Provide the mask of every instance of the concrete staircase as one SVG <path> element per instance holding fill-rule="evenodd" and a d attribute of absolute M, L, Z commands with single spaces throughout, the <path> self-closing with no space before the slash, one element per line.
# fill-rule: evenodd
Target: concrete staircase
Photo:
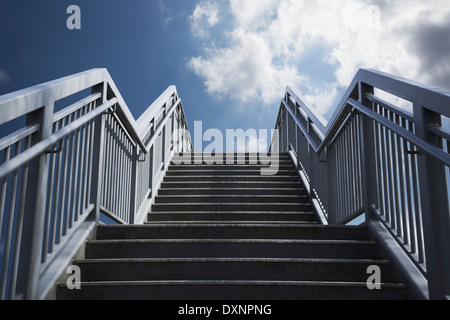
<path fill-rule="evenodd" d="M 368 239 L 365 227 L 321 226 L 287 154 L 280 154 L 279 171 L 275 176 L 260 176 L 261 165 L 170 165 L 145 226 L 98 226 L 97 239 L 86 243 L 86 259 L 73 262 L 80 267 L 82 279 L 81 290 L 69 290 L 64 282 L 58 285 L 57 299 L 134 299 L 163 300 L 232 300 L 355 299 L 405 299 L 407 294 L 406 285 L 395 282 L 390 261 L 380 259 L 377 243 Z M 382 290 L 368 290 L 366 283 L 368 266 L 377 265 L 381 269 Z M 254 155 L 244 155 L 247 161 Z"/>

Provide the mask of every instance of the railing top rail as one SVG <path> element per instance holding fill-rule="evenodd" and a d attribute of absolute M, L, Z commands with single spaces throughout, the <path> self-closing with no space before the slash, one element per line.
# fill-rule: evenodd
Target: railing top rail
<path fill-rule="evenodd" d="M 360 112 L 368 116 L 372 119 L 381 124 L 393 132 L 397 134 L 406 140 L 413 143 L 415 146 L 428 154 L 436 158 L 445 165 L 450 167 L 450 156 L 446 153 L 434 146 L 430 144 L 419 138 L 415 135 L 409 131 L 397 125 L 373 111 L 367 109 L 363 105 L 352 99 L 348 99 L 348 104 L 355 108 Z"/>
<path fill-rule="evenodd" d="M 176 97 L 178 97 L 176 87 L 172 85 L 171 85 L 164 91 L 136 121 L 141 130 L 145 128 L 151 120 L 157 116 L 160 110 L 159 111 L 158 107 L 162 106 L 175 94 Z"/>
<path fill-rule="evenodd" d="M 311 125 L 315 126 L 314 130 L 319 131 L 318 136 L 322 139 L 322 143 L 319 145 L 311 143 L 317 153 L 321 153 L 327 144 L 332 138 L 349 112 L 348 101 L 350 99 L 358 100 L 359 96 L 359 83 L 365 84 L 393 95 L 397 97 L 411 102 L 417 107 L 424 107 L 430 110 L 450 118 L 449 98 L 450 100 L 450 91 L 448 90 L 427 85 L 414 81 L 375 70 L 367 69 L 360 69 L 357 73 L 338 105 L 335 111 L 328 122 L 318 115 L 316 110 L 307 106 L 299 97 L 295 91 L 289 87 L 286 88 L 286 92 L 300 108 L 307 117 Z M 415 116 L 404 110 L 399 110 L 399 114 L 411 120 Z M 386 102 L 387 107 L 398 108 Z M 377 101 L 383 103 L 385 102 L 377 97 Z M 290 101 L 282 101 L 286 104 Z M 277 127 L 280 120 L 278 118 Z"/>
<path fill-rule="evenodd" d="M 25 164 L 41 154 L 64 138 L 73 132 L 110 108 L 117 103 L 117 99 L 114 98 L 109 101 L 92 112 L 73 122 L 57 132 L 32 147 L 25 152 L 19 155 L 15 158 L 8 162 L 0 166 L 0 179 L 2 179 Z"/>
<path fill-rule="evenodd" d="M 175 86 L 170 86 L 147 110 L 137 121 L 134 118 L 106 68 L 96 68 L 56 80 L 34 86 L 15 92 L 0 96 L 0 112 L 2 116 L 0 120 L 0 125 L 20 117 L 43 107 L 50 102 L 55 102 L 74 94 L 102 83 L 107 83 L 108 89 L 112 91 L 113 96 L 117 98 L 118 112 L 121 116 L 121 121 L 142 151 L 147 154 L 148 149 L 143 140 L 145 134 L 152 117 L 158 115 L 162 108 L 170 97 L 175 94 L 178 99 L 177 91 Z M 70 112 L 71 107 L 75 108 L 84 102 L 80 101 L 69 107 L 54 115 L 58 119 Z M 98 97 L 98 95 L 92 95 L 86 98 Z"/>
<path fill-rule="evenodd" d="M 49 101 L 57 101 L 71 95 L 94 86 L 104 81 L 106 69 L 92 69 L 87 71 L 38 85 L 0 96 L 0 112 L 2 116 L 0 120 L 0 125 L 43 107 Z"/>

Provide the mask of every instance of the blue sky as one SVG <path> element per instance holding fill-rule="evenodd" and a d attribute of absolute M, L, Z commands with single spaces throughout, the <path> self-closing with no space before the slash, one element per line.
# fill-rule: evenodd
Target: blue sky
<path fill-rule="evenodd" d="M 373 68 L 430 84 L 450 89 L 450 3 L 446 0 L 419 1 L 415 0 L 384 1 L 344 0 L 335 1 L 269 0 L 70 0 L 42 0 L 38 1 L 4 0 L 0 2 L 0 95 L 96 67 L 107 68 L 134 116 L 138 118 L 169 85 L 176 85 L 192 132 L 194 121 L 203 121 L 203 129 L 273 129 L 284 89 L 288 84 L 294 88 L 326 118 L 331 115 L 337 102 L 359 68 Z M 67 7 L 74 4 L 81 8 L 81 30 L 67 30 Z"/>

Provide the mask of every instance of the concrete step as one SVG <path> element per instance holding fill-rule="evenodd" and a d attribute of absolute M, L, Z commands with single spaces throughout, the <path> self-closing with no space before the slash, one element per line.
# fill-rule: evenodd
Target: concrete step
<path fill-rule="evenodd" d="M 228 221 L 216 220 L 212 221 L 196 220 L 194 221 L 190 220 L 182 221 L 184 220 L 174 221 L 166 221 L 160 220 L 162 221 L 152 221 L 143 223 L 146 225 L 162 224 L 169 225 L 174 225 L 185 224 L 183 225 L 194 224 L 198 225 L 205 224 L 209 224 L 213 223 L 219 225 L 227 225 L 232 224 L 236 226 L 239 225 L 245 225 L 252 224 L 265 226 L 263 225 L 271 224 L 286 223 L 286 221 L 264 221 L 264 222 L 252 220 L 247 221 L 243 220 L 226 220 Z M 298 225 L 316 225 L 320 224 L 316 221 L 306 221 L 298 220 L 288 222 Z"/>
<path fill-rule="evenodd" d="M 81 290 L 69 290 L 64 283 L 58 285 L 58 299 L 115 300 L 225 300 L 325 300 L 397 300 L 406 299 L 406 287 L 401 284 L 382 284 L 381 290 L 368 290 L 366 282 L 339 282 L 317 281 L 222 281 L 150 281 L 122 282 L 118 281 L 81 283 Z"/>
<path fill-rule="evenodd" d="M 299 187 L 297 188 L 233 188 L 168 188 L 158 190 L 158 196 L 183 195 L 240 195 L 244 196 L 257 195 L 302 195 L 306 194 L 304 189 Z"/>
<path fill-rule="evenodd" d="M 189 204 L 193 203 L 198 204 L 202 203 L 235 204 L 257 204 L 266 203 L 291 204 L 309 204 L 309 198 L 305 195 L 302 196 L 298 195 L 253 195 L 249 196 L 237 195 L 167 195 L 169 196 L 159 195 L 155 200 L 155 204 Z"/>
<path fill-rule="evenodd" d="M 294 181 L 264 181 L 255 179 L 246 181 L 210 181 L 206 180 L 200 181 L 191 181 L 186 179 L 183 181 L 178 181 L 172 178 L 171 181 L 163 181 L 160 189 L 177 189 L 182 188 L 182 189 L 205 188 L 228 189 L 232 188 L 251 189 L 261 189 L 268 188 L 266 189 L 279 188 L 298 188 L 302 186 L 298 180 Z"/>
<path fill-rule="evenodd" d="M 251 224 L 244 225 L 226 224 L 183 224 L 173 225 L 157 224 L 138 226 L 131 225 L 125 226 L 114 226 L 100 225 L 97 229 L 97 240 L 144 239 L 212 239 L 216 238 L 229 239 L 265 239 L 328 240 L 367 240 L 366 228 L 357 226 L 313 226 L 297 225 L 290 223 L 280 223 L 271 225 Z"/>
<path fill-rule="evenodd" d="M 292 213 L 279 212 L 277 213 L 253 212 L 218 212 L 215 211 L 211 212 L 181 212 L 159 213 L 150 213 L 148 216 L 148 222 L 173 221 L 173 222 L 182 221 L 250 221 L 254 222 L 261 221 L 267 221 L 286 222 L 295 223 L 295 221 L 312 222 L 316 222 L 317 218 L 316 214 L 312 212 Z"/>
<path fill-rule="evenodd" d="M 278 212 L 282 211 L 289 212 L 293 212 L 312 211 L 312 206 L 308 203 L 232 203 L 219 202 L 201 203 L 197 203 L 192 202 L 188 203 L 157 203 L 153 205 L 151 212 L 164 212 L 197 211 L 214 211 L 214 210 L 226 212 L 233 211 L 255 211 Z"/>
<path fill-rule="evenodd" d="M 208 171 L 212 170 L 229 171 L 237 170 L 241 171 L 250 170 L 259 170 L 262 168 L 267 169 L 270 165 L 256 164 L 247 164 L 243 165 L 235 164 L 229 164 L 223 163 L 225 164 L 210 164 L 212 165 L 204 164 L 199 165 L 193 164 L 189 165 L 179 164 L 180 165 L 174 164 L 169 167 L 169 171 Z M 274 164 L 278 164 L 278 169 L 283 170 L 295 170 L 293 165 L 289 160 L 284 162 L 274 162 Z"/>
<path fill-rule="evenodd" d="M 315 281 L 327 281 L 362 282 L 367 280 L 367 270 L 369 266 L 375 265 L 379 267 L 381 272 L 381 281 L 385 283 L 394 281 L 391 276 L 390 262 L 385 260 L 343 259 L 317 259 L 255 258 L 170 258 L 166 259 L 92 259 L 76 261 L 73 263 L 81 268 L 81 281 L 85 282 L 98 281 L 139 281 L 172 280 L 253 280 L 294 281 L 302 280 Z"/>
<path fill-rule="evenodd" d="M 328 240 L 280 240 L 274 239 L 270 240 L 248 239 L 156 239 L 154 240 L 103 240 L 89 241 L 86 246 L 86 258 L 91 259 L 120 258 L 234 258 L 315 258 L 338 259 L 377 259 L 378 249 L 376 242 L 368 241 Z"/>
<path fill-rule="evenodd" d="M 166 173 L 166 177 L 179 177 L 190 176 L 203 177 L 218 176 L 237 177 L 235 178 L 250 176 L 262 176 L 263 172 L 262 169 L 258 169 L 234 170 L 221 170 L 217 169 L 207 170 L 168 170 Z M 296 172 L 292 169 L 285 170 L 279 169 L 266 169 L 265 172 L 266 174 L 270 172 L 270 176 L 281 177 L 290 177 L 288 176 L 297 177 Z"/>
<path fill-rule="evenodd" d="M 195 182 L 199 181 L 208 182 L 222 182 L 226 181 L 235 183 L 238 182 L 294 182 L 298 184 L 300 183 L 298 176 L 290 175 L 285 176 L 277 175 L 264 176 L 257 174 L 259 175 L 240 175 L 236 176 L 228 175 L 195 175 L 173 176 L 164 176 L 164 182 Z"/>
<path fill-rule="evenodd" d="M 291 160 L 291 159 L 288 153 L 272 154 L 238 154 L 224 154 L 220 153 L 216 154 L 206 154 L 192 153 L 188 154 L 179 155 L 175 154 L 172 160 L 174 161 L 186 160 L 190 160 L 191 162 L 203 160 L 213 160 L 220 159 L 226 161 L 226 160 L 235 159 L 243 160 L 242 159 L 250 160 L 248 159 L 260 161 L 279 160 Z"/>

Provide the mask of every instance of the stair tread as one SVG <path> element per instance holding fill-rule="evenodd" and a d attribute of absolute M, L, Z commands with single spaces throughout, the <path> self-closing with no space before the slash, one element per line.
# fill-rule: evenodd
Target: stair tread
<path fill-rule="evenodd" d="M 304 191 L 305 189 L 300 187 L 296 188 L 269 188 L 271 187 L 265 188 L 256 187 L 254 188 L 221 188 L 214 187 L 210 188 L 161 188 L 160 191 L 187 191 L 185 190 L 201 191 L 245 191 L 249 190 L 254 191 L 268 191 L 266 192 L 275 191 Z"/>
<path fill-rule="evenodd" d="M 366 227 L 358 226 L 349 226 L 329 225 L 307 226 L 302 225 L 298 226 L 289 223 L 285 223 L 281 225 L 287 228 L 297 228 L 300 230 L 338 230 L 345 231 L 350 230 L 356 230 L 364 231 Z M 99 225 L 98 228 L 101 229 L 112 229 L 110 230 L 119 229 L 150 229 L 156 226 L 144 225 Z M 250 224 L 242 226 L 239 227 L 253 227 L 256 225 Z M 193 227 L 198 226 L 194 224 Z M 234 226 L 231 223 L 230 226 Z M 200 227 L 204 227 L 201 224 Z M 277 226 L 280 226 L 278 223 Z M 181 226 L 185 226 L 184 224 Z M 267 226 L 270 227 L 270 225 Z M 196 211 L 191 211 L 194 212 Z M 163 226 L 165 225 L 160 225 Z"/>
<path fill-rule="evenodd" d="M 134 244 L 139 243 L 143 244 L 158 243 L 233 243 L 240 244 L 244 243 L 267 244 L 323 244 L 356 245 L 377 245 L 377 241 L 365 240 L 346 240 L 308 239 L 178 239 L 129 239 L 89 240 L 88 243 L 95 244 L 112 244 L 116 243 L 118 244 L 123 243 Z"/>
<path fill-rule="evenodd" d="M 173 225 L 174 224 L 182 224 L 186 225 L 195 224 L 197 225 L 202 224 L 211 224 L 211 221 L 160 221 L 156 220 L 158 221 L 150 221 L 145 223 L 146 225 L 159 224 Z M 279 221 L 266 221 L 268 222 L 260 221 L 242 221 L 238 220 L 240 221 L 214 221 L 214 224 L 228 224 L 226 225 L 231 224 L 235 225 L 242 224 L 261 224 L 266 225 L 268 224 L 273 225 L 277 223 Z M 292 221 L 292 223 L 297 224 L 312 224 L 317 223 L 319 222 L 309 221 Z"/>
<path fill-rule="evenodd" d="M 272 211 L 268 212 L 264 211 L 212 211 L 169 211 L 167 212 L 152 212 L 148 213 L 151 215 L 180 214 L 211 214 L 215 215 L 228 214 L 234 214 L 238 215 L 241 214 L 245 214 L 266 215 L 264 214 L 271 215 L 275 214 L 282 215 L 315 215 L 315 213 L 311 211 L 301 211 L 297 212 L 293 211 L 285 212 L 287 211 Z"/>
<path fill-rule="evenodd" d="M 137 286 L 142 285 L 146 286 L 155 285 L 194 285 L 192 284 L 208 286 L 209 285 L 254 285 L 283 286 L 346 286 L 367 288 L 367 282 L 330 281 L 290 281 L 268 280 L 192 280 L 162 280 L 150 281 L 142 280 L 140 281 L 103 281 L 81 282 L 81 287 L 98 286 L 106 286 L 110 285 L 121 286 Z M 402 283 L 381 283 L 382 288 L 400 288 L 405 289 L 406 285 Z M 66 287 L 66 283 L 60 283 L 57 285 Z"/>
<path fill-rule="evenodd" d="M 287 263 L 310 263 L 333 264 L 373 264 L 382 265 L 391 264 L 390 260 L 376 259 L 350 259 L 352 258 L 344 259 L 322 258 L 246 258 L 227 258 L 221 257 L 215 258 L 211 257 L 203 258 L 177 258 L 108 258 L 98 259 L 92 258 L 81 260 L 74 260 L 74 264 L 117 263 L 174 263 L 197 262 L 201 263 L 205 262 L 228 262 L 232 263 L 237 262 L 257 262 L 276 263 L 280 262 Z"/>
<path fill-rule="evenodd" d="M 308 198 L 308 196 L 304 195 L 223 195 L 217 194 L 219 195 L 158 195 L 158 198 L 178 198 L 182 197 L 191 198 L 197 198 L 201 197 L 208 198 L 215 198 L 213 197 L 220 198 L 240 197 L 255 198 L 276 198 L 274 199 L 283 198 Z"/>
<path fill-rule="evenodd" d="M 170 226 L 171 227 L 190 227 L 199 228 L 228 227 L 237 227 L 237 226 L 245 228 L 263 227 L 268 228 L 297 228 L 304 225 L 302 224 L 290 224 L 285 222 L 263 223 L 256 223 L 252 221 L 248 223 L 242 223 L 238 222 L 236 223 L 232 223 L 228 221 L 224 221 L 223 223 L 212 222 L 198 223 L 193 223 L 189 221 L 184 223 L 182 222 L 176 222 L 167 224 L 163 223 L 150 223 L 140 227 L 155 227 L 162 228 Z"/>

